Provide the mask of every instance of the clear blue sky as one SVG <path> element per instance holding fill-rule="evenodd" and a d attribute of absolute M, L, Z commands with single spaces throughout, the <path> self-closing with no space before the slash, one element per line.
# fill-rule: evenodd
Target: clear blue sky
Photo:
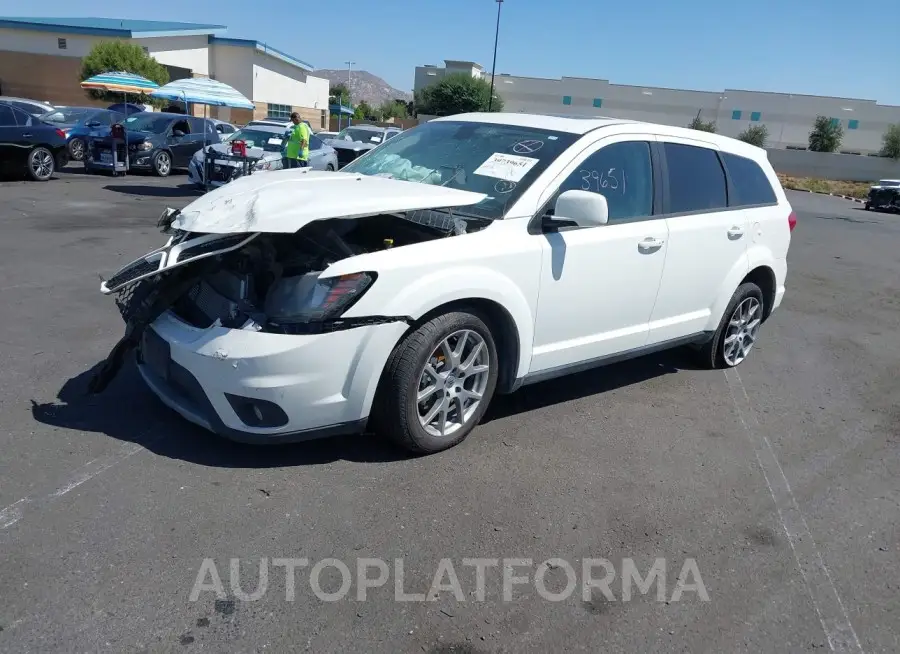
<path fill-rule="evenodd" d="M 604 78 L 616 83 L 707 90 L 730 88 L 842 96 L 877 100 L 882 104 L 900 105 L 900 39 L 896 39 L 896 8 L 881 0 L 642 0 L 504 0 L 501 16 L 497 72 L 549 78 L 564 76 Z M 444 59 L 475 60 L 490 71 L 497 4 L 494 0 L 401 0 L 324 2 L 274 2 L 171 0 L 117 0 L 79 4 L 68 0 L 43 0 L 36 4 L 0 0 L 0 15 L 92 16 L 216 23 L 228 26 L 228 36 L 259 39 L 322 68 L 341 68 L 348 59 L 402 90 L 411 90 L 415 65 L 441 64 Z"/>

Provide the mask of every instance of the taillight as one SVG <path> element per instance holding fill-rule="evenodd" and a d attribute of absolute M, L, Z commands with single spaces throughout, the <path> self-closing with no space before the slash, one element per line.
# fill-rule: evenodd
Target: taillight
<path fill-rule="evenodd" d="M 797 223 L 797 218 L 795 212 L 792 211 L 789 215 L 788 218 L 789 229 L 792 233 Z"/>
<path fill-rule="evenodd" d="M 63 139 L 67 138 L 66 133 L 61 129 L 58 128 L 54 131 L 56 131 L 57 135 L 63 138 Z"/>

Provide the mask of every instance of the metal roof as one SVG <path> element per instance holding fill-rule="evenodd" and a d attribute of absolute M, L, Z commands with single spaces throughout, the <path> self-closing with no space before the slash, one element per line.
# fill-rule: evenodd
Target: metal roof
<path fill-rule="evenodd" d="M 47 31 L 95 35 L 137 38 L 146 37 L 209 35 L 224 33 L 227 27 L 220 25 L 164 21 L 121 19 L 90 17 L 18 17 L 0 16 L 0 28 L 6 28 L 36 31 Z"/>
<path fill-rule="evenodd" d="M 228 38 L 216 36 L 211 36 L 208 43 L 215 44 L 254 48 L 259 52 L 263 53 L 292 65 L 305 69 L 309 72 L 313 71 L 314 67 L 310 64 L 306 62 L 257 40 L 247 39 Z"/>

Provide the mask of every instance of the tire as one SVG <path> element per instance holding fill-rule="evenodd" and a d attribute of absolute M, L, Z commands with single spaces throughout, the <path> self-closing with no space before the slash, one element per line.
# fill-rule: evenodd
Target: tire
<path fill-rule="evenodd" d="M 68 149 L 71 160 L 76 161 L 83 161 L 85 157 L 85 147 L 86 145 L 84 140 L 75 136 L 69 142 Z"/>
<path fill-rule="evenodd" d="M 869 202 L 866 202 L 864 206 L 864 207 L 866 211 L 870 211 L 871 210 L 871 206 Z"/>
<path fill-rule="evenodd" d="M 437 316 L 406 336 L 393 351 L 384 370 L 373 408 L 373 428 L 408 451 L 418 454 L 433 453 L 448 449 L 462 442 L 481 420 L 494 393 L 497 383 L 499 362 L 495 342 L 485 321 L 475 314 L 461 311 Z M 455 348 L 465 334 L 465 343 L 459 363 L 464 364 L 472 354 L 473 346 L 480 344 L 478 352 L 466 370 L 460 365 L 447 365 L 447 359 L 452 360 L 455 353 L 441 347 L 445 341 Z M 437 376 L 426 373 L 426 363 L 430 363 Z M 464 420 L 458 421 L 460 403 Z M 433 417 L 423 426 L 422 417 L 428 419 L 433 412 Z M 488 371 L 472 372 L 485 365 Z M 424 398 L 420 403 L 416 398 L 424 391 Z M 471 391 L 480 392 L 480 399 L 476 399 Z M 447 409 L 435 409 L 438 403 Z M 441 436 L 441 415 L 444 431 Z"/>
<path fill-rule="evenodd" d="M 52 176 L 55 171 L 55 166 L 56 162 L 52 153 L 47 147 L 40 146 L 35 148 L 28 154 L 27 161 L 27 167 L 30 178 L 35 181 L 48 181 Z"/>
<path fill-rule="evenodd" d="M 735 367 L 744 361 L 758 339 L 764 308 L 763 294 L 759 286 L 751 282 L 746 282 L 737 289 L 723 314 L 721 321 L 712 339 L 699 350 L 700 360 L 704 366 L 713 369 L 721 369 Z M 744 336 L 737 338 L 747 346 L 742 355 L 729 348 L 725 341 L 735 336 L 735 331 Z M 738 315 L 739 310 L 746 315 L 745 309 L 749 309 L 751 313 L 746 323 L 738 324 L 743 317 Z"/>
<path fill-rule="evenodd" d="M 152 165 L 154 174 L 160 177 L 166 177 L 171 173 L 172 167 L 172 162 L 171 155 L 166 151 L 159 151 L 153 156 Z"/>
<path fill-rule="evenodd" d="M 331 164 L 329 164 L 326 166 L 326 170 L 330 172 L 334 172 L 335 171 L 335 167 Z"/>

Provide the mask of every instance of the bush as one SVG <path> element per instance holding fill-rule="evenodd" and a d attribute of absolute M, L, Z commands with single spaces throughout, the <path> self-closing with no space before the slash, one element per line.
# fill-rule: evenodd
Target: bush
<path fill-rule="evenodd" d="M 495 94 L 491 103 L 490 81 L 480 78 L 476 78 L 464 73 L 455 73 L 446 76 L 438 82 L 417 92 L 415 99 L 415 107 L 417 113 L 439 116 L 445 116 L 470 112 L 484 112 L 490 110 L 494 112 L 503 111 L 503 100 Z"/>
<path fill-rule="evenodd" d="M 834 152 L 839 149 L 843 135 L 843 130 L 838 121 L 833 121 L 828 117 L 820 115 L 816 119 L 812 130 L 809 134 L 809 150 L 819 152 Z"/>
<path fill-rule="evenodd" d="M 768 137 L 768 128 L 764 125 L 751 125 L 744 131 L 738 135 L 738 139 L 744 142 L 760 147 L 764 147 Z"/>
<path fill-rule="evenodd" d="M 126 72 L 139 75 L 155 82 L 161 86 L 169 82 L 169 70 L 145 52 L 141 46 L 123 41 L 104 41 L 96 44 L 82 61 L 80 82 L 98 74 L 109 72 Z M 112 102 L 122 102 L 123 93 L 88 90 L 88 95 L 95 99 Z M 148 103 L 149 97 L 144 95 L 139 96 L 141 102 Z M 154 100 L 153 104 L 158 104 L 165 101 Z M 129 100 L 134 96 L 129 96 Z"/>
<path fill-rule="evenodd" d="M 882 156 L 888 157 L 896 160 L 900 158 L 900 123 L 889 125 L 883 137 L 883 147 L 881 152 Z"/>
<path fill-rule="evenodd" d="M 703 121 L 698 114 L 687 127 L 691 129 L 712 133 L 717 133 L 717 126 L 715 121 Z"/>

